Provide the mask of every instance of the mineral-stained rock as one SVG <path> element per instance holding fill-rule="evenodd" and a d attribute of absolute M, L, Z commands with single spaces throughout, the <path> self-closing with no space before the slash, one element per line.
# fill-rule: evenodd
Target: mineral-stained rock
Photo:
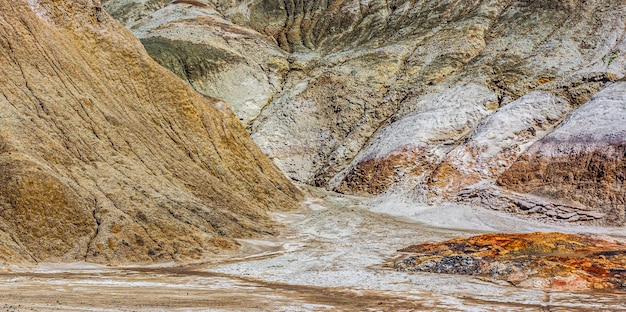
<path fill-rule="evenodd" d="M 222 0 L 173 1 L 169 4 L 151 0 L 105 0 L 106 7 L 144 41 L 150 53 L 160 62 L 187 80 L 200 91 L 235 103 L 235 110 L 259 145 L 290 178 L 347 193 L 368 194 L 412 189 L 452 196 L 460 189 L 482 179 L 494 179 L 534 142 L 549 133 L 567 115 L 626 73 L 625 38 L 626 3 L 622 1 L 537 1 L 493 0 L 471 1 L 346 0 L 342 1 Z M 511 129 L 502 128 L 510 120 Z"/>
<path fill-rule="evenodd" d="M 489 234 L 466 238 L 460 238 L 440 243 L 415 245 L 399 250 L 411 254 L 396 262 L 395 269 L 402 271 L 413 271 L 484 276 L 491 279 L 504 280 L 520 286 L 535 287 L 563 290 L 615 289 L 626 290 L 626 244 L 614 241 L 609 241 L 590 236 L 555 233 L 530 233 L 528 234 Z"/>
<path fill-rule="evenodd" d="M 591 101 L 583 106 L 573 114 L 556 130 L 534 144 L 505 172 L 498 179 L 498 184 L 508 189 L 518 192 L 529 193 L 553 199 L 562 199 L 592 207 L 598 212 L 606 214 L 605 220 L 606 224 L 619 225 L 626 223 L 625 208 L 626 194 L 625 190 L 626 170 L 626 82 L 622 81 L 614 84 L 596 95 Z"/>
<path fill-rule="evenodd" d="M 601 105 L 595 93 L 623 88 L 623 82 L 613 84 L 626 74 L 625 40 L 626 1 L 548 1 L 534 2 L 510 0 L 454 1 L 361 1 L 203 0 L 166 2 L 153 0 L 105 0 L 106 8 L 141 38 L 151 56 L 205 94 L 229 100 L 256 143 L 292 179 L 349 194 L 402 194 L 429 201 L 448 199 L 473 202 L 496 209 L 570 222 L 620 225 L 626 223 L 624 200 L 622 113 L 623 101 L 617 99 L 614 105 Z M 569 114 L 588 121 L 581 126 L 602 134 L 599 143 L 587 135 L 574 135 L 563 140 L 554 130 Z"/>
<path fill-rule="evenodd" d="M 379 132 L 366 149 L 355 159 L 347 170 L 337 190 L 344 192 L 353 192 L 361 189 L 372 194 L 377 194 L 384 191 L 401 177 L 407 175 L 419 176 L 430 173 L 446 154 L 473 130 L 476 126 L 489 112 L 497 101 L 497 97 L 488 88 L 475 85 L 467 85 L 463 84 L 450 89 L 435 99 L 422 100 L 429 103 L 417 102 L 416 107 L 426 107 L 423 111 L 419 111 L 393 124 Z"/>
<path fill-rule="evenodd" d="M 11 0 L 0 2 L 0 131 L 0 261 L 35 261 L 84 260 L 104 263 L 178 260 L 199 257 L 205 253 L 233 246 L 232 238 L 272 232 L 271 223 L 266 211 L 293 208 L 300 194 L 250 139 L 226 103 L 199 95 L 177 77 L 155 63 L 146 53 L 139 41 L 106 14 L 97 0 Z"/>
<path fill-rule="evenodd" d="M 599 211 L 594 207 L 587 206 L 572 201 L 568 198 L 547 198 L 529 194 L 519 193 L 504 189 L 490 183 L 480 182 L 460 191 L 455 198 L 459 202 L 487 207 L 491 209 L 526 215 L 535 220 L 550 221 L 559 220 L 577 224 L 586 224 L 601 225 L 612 224 L 614 221 L 606 219 L 613 216 Z"/>
<path fill-rule="evenodd" d="M 496 178 L 506 170 L 528 146 L 547 135 L 555 125 L 562 121 L 566 114 L 572 110 L 570 104 L 564 100 L 542 92 L 532 92 L 498 110 L 484 121 L 468 139 L 447 154 L 445 158 L 433 173 L 428 181 L 432 191 L 436 190 L 443 196 L 454 195 L 461 189 L 477 182 Z"/>

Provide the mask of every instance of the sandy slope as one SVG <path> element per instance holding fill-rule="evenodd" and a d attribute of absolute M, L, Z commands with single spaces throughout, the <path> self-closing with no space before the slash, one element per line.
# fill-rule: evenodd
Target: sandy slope
<path fill-rule="evenodd" d="M 160 262 L 189 257 L 229 246 L 228 237 L 242 238 L 271 231 L 267 210 L 283 210 L 298 206 L 298 191 L 277 169 L 249 137 L 225 102 L 200 95 L 178 78 L 161 67 L 150 58 L 139 41 L 103 11 L 99 1 L 85 0 L 0 1 L 0 77 L 0 262 L 87 261 L 103 263 Z"/>

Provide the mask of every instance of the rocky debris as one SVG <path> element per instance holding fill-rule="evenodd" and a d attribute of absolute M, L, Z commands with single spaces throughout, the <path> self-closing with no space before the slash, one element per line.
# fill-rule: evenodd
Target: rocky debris
<path fill-rule="evenodd" d="M 475 275 L 479 273 L 482 266 L 486 266 L 487 264 L 479 259 L 466 256 L 447 256 L 436 259 L 431 259 L 421 262 L 421 259 L 417 256 L 411 256 L 394 265 L 394 269 L 401 271 L 429 272 L 434 273 L 457 274 L 471 275 Z"/>
<path fill-rule="evenodd" d="M 301 194 L 277 169 L 252 141 L 225 102 L 203 96 L 152 60 L 135 37 L 105 13 L 98 0 L 49 0 L 33 1 L 11 0 L 0 2 L 0 74 L 0 259 L 7 262 L 72 261 L 82 260 L 105 263 L 167 261 L 198 258 L 208 253 L 234 247 L 236 238 L 274 232 L 267 211 L 289 209 L 296 206 Z"/>
<path fill-rule="evenodd" d="M 626 178 L 626 82 L 619 81 L 594 96 L 592 100 L 573 113 L 565 122 L 554 131 L 534 144 L 507 170 L 498 178 L 497 183 L 504 188 L 517 192 L 533 194 L 554 200 L 564 199 L 591 207 L 596 211 L 606 214 L 605 223 L 613 225 L 623 225 L 626 220 L 625 210 L 626 194 L 624 190 Z"/>
<path fill-rule="evenodd" d="M 489 234 L 465 238 L 460 238 L 440 243 L 428 243 L 410 246 L 398 251 L 412 254 L 396 262 L 394 268 L 399 271 L 408 272 L 426 272 L 452 274 L 474 275 L 495 280 L 504 280 L 518 286 L 574 291 L 597 289 L 609 289 L 626 290 L 626 244 L 614 241 L 608 241 L 597 237 L 556 233 L 537 233 L 524 234 Z"/>
<path fill-rule="evenodd" d="M 610 220 L 611 216 L 596 209 L 578 203 L 572 202 L 566 203 L 567 199 L 549 199 L 531 195 L 509 191 L 487 183 L 479 183 L 462 190 L 456 195 L 455 199 L 459 202 L 479 206 L 487 207 L 491 209 L 513 213 L 528 215 L 536 219 L 547 221 L 563 221 L 572 222 L 578 224 L 590 224 L 601 225 L 612 224 L 615 220 Z"/>
<path fill-rule="evenodd" d="M 509 0 L 487 1 L 285 1 L 273 0 L 221 1 L 217 0 L 177 1 L 165 5 L 153 0 L 106 0 L 105 7 L 143 40 L 152 56 L 206 94 L 227 99 L 261 148 L 291 179 L 351 194 L 376 194 L 406 190 L 442 196 L 453 196 L 457 191 L 482 179 L 495 179 L 535 142 L 552 131 L 561 120 L 601 90 L 626 74 L 625 37 L 626 4 L 621 1 L 546 1 L 534 3 Z"/>

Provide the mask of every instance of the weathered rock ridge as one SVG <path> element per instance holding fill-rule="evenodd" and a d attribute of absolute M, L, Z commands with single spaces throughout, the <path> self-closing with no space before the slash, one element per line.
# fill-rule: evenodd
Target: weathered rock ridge
<path fill-rule="evenodd" d="M 280 172 L 252 141 L 225 102 L 200 95 L 177 77 L 160 66 L 149 57 L 138 40 L 105 12 L 97 0 L 12 0 L 0 2 L 0 136 L 0 260 L 15 262 L 83 260 L 106 263 L 180 260 L 200 257 L 207 253 L 234 246 L 233 238 L 273 232 L 267 211 L 289 209 L 297 204 L 300 193 Z"/>
<path fill-rule="evenodd" d="M 626 1 L 548 1 L 534 2 L 509 0 L 455 1 L 362 0 L 310 1 L 255 0 L 249 1 L 186 1 L 106 0 L 105 7 L 141 38 L 153 57 L 205 94 L 227 99 L 262 150 L 292 179 L 350 194 L 399 194 L 426 201 L 449 199 L 470 200 L 494 207 L 509 207 L 530 191 L 535 202 L 546 202 L 539 214 L 568 214 L 553 207 L 578 207 L 582 214 L 571 222 L 586 220 L 602 224 L 624 224 L 623 181 L 619 176 L 623 157 L 618 151 L 609 155 L 584 154 L 581 149 L 566 147 L 573 139 L 557 146 L 571 151 L 552 160 L 524 154 L 549 146 L 544 139 L 572 114 L 583 116 L 592 124 L 604 124 L 603 115 L 580 107 L 586 103 L 620 119 L 624 113 L 604 104 L 605 99 L 588 100 L 626 75 Z M 565 174 L 552 165 L 529 183 L 516 181 L 547 162 L 576 167 L 575 182 L 559 184 L 556 176 Z M 620 134 L 603 144 L 610 150 L 620 150 L 626 137 Z M 594 127 L 601 137 L 613 134 L 612 127 Z M 601 172 L 609 178 L 591 178 Z M 596 191 L 585 192 L 584 184 Z M 570 202 L 549 203 L 556 199 Z"/>

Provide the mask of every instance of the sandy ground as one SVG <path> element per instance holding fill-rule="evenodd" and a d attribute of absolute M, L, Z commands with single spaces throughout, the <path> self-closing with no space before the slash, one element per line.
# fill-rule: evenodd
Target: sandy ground
<path fill-rule="evenodd" d="M 436 241 L 489 232 L 515 232 L 552 231 L 597 233 L 626 240 L 626 231 L 622 228 L 573 227 L 565 225 L 541 225 L 502 213 L 458 205 L 422 206 L 397 200 L 387 200 L 383 205 L 367 199 L 344 196 L 311 189 L 311 196 L 302 210 L 296 212 L 275 214 L 276 219 L 286 225 L 279 237 L 242 241 L 242 249 L 236 253 L 218 257 L 201 264 L 171 264 L 143 267 L 108 267 L 84 263 L 70 264 L 43 264 L 28 268 L 0 268 L 0 311 L 349 311 L 626 311 L 626 296 L 622 293 L 601 292 L 589 293 L 554 292 L 515 287 L 503 282 L 495 282 L 474 277 L 421 273 L 400 273 L 391 269 L 390 265 L 399 254 L 396 250 L 412 243 Z"/>

